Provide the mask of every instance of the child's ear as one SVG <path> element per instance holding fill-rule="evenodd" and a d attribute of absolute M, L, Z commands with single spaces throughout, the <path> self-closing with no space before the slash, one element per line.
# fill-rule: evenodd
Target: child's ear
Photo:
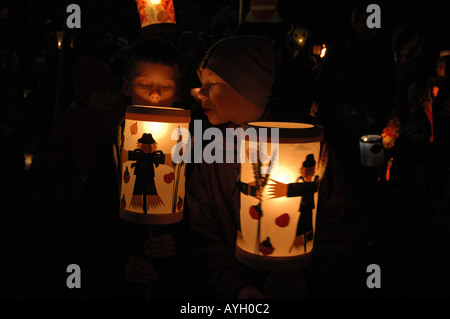
<path fill-rule="evenodd" d="M 126 77 L 124 75 L 123 80 L 123 84 L 122 89 L 123 87 L 123 92 L 127 97 L 131 96 L 130 91 L 130 85 L 131 87 L 130 80 Z"/>

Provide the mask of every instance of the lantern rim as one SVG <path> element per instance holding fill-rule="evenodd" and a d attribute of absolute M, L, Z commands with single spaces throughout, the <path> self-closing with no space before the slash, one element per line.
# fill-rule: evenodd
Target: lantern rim
<path fill-rule="evenodd" d="M 301 123 L 296 122 L 268 121 L 252 121 L 241 126 L 245 129 L 250 128 L 262 129 L 263 128 L 271 129 L 276 128 L 278 129 L 278 137 L 280 143 L 284 143 L 313 142 L 322 141 L 324 136 L 324 130 L 323 126 L 315 124 Z M 271 140 L 271 136 L 267 136 L 269 142 Z"/>
<path fill-rule="evenodd" d="M 360 138 L 360 141 L 364 143 L 374 143 L 381 142 L 382 138 L 380 135 L 372 134 L 368 134 L 370 135 L 365 135 Z"/>
<path fill-rule="evenodd" d="M 158 225 L 164 225 L 177 223 L 183 219 L 184 214 L 183 210 L 179 211 L 175 213 L 171 213 L 161 214 L 162 213 L 154 214 L 150 213 L 150 214 L 139 213 L 131 211 L 121 208 L 119 215 L 121 219 L 131 222 L 139 224 Z"/>
<path fill-rule="evenodd" d="M 291 122 L 281 122 L 261 121 L 251 121 L 253 122 L 248 122 L 247 125 L 255 127 L 277 128 L 284 129 L 305 129 L 314 127 L 314 125 L 312 124 L 303 123 Z"/>
<path fill-rule="evenodd" d="M 189 112 L 189 110 L 186 110 L 181 108 L 166 106 L 153 106 L 137 104 L 132 104 L 134 105 L 129 105 L 128 104 L 127 109 L 130 108 L 132 109 L 137 108 L 141 109 L 142 108 L 147 109 L 151 109 L 163 111 L 164 110 L 168 110 L 173 111 L 171 110 L 178 111 L 185 111 Z"/>
<path fill-rule="evenodd" d="M 146 121 L 153 121 L 175 123 L 185 123 L 190 122 L 190 118 L 191 112 L 185 109 L 169 107 L 154 106 L 136 105 L 130 105 L 126 107 L 126 114 L 125 118 L 128 119 Z"/>

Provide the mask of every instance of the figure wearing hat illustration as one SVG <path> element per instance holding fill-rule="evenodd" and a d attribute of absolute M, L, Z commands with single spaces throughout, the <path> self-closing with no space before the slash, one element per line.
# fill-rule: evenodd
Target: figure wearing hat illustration
<path fill-rule="evenodd" d="M 136 161 L 131 166 L 134 170 L 134 174 L 136 177 L 130 207 L 141 208 L 141 206 L 145 214 L 147 213 L 147 209 L 157 207 L 164 204 L 157 192 L 156 185 L 154 180 L 155 174 L 155 170 L 154 166 L 165 165 L 173 166 L 169 156 L 167 156 L 161 151 L 157 149 L 157 143 L 153 138 L 151 133 L 144 133 L 141 138 L 137 140 L 137 149 L 130 151 L 123 150 L 122 155 L 123 162 L 130 161 Z"/>
<path fill-rule="evenodd" d="M 316 173 L 316 162 L 313 154 L 308 154 L 300 170 L 300 176 L 295 183 L 286 184 L 270 179 L 274 184 L 269 184 L 269 194 L 272 198 L 283 197 L 281 196 L 293 197 L 302 196 L 301 202 L 299 210 L 300 216 L 297 227 L 296 236 L 292 246 L 290 250 L 303 244 L 306 253 L 306 243 L 313 238 L 313 209 L 315 208 L 314 195 L 318 190 L 319 182 L 319 177 Z"/>

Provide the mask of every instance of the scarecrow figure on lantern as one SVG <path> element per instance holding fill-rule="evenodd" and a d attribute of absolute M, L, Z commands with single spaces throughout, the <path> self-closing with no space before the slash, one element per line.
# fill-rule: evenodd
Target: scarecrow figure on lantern
<path fill-rule="evenodd" d="M 295 183 L 286 184 L 270 179 L 274 184 L 269 185 L 269 192 L 272 197 L 273 198 L 285 196 L 290 197 L 302 196 L 300 207 L 299 209 L 300 215 L 298 222 L 295 239 L 291 248 L 300 246 L 303 243 L 306 254 L 306 243 L 313 238 L 313 209 L 315 208 L 314 195 L 318 190 L 319 182 L 319 177 L 316 173 L 316 162 L 313 154 L 308 154 L 300 170 L 300 176 Z"/>
<path fill-rule="evenodd" d="M 251 150 L 247 149 L 246 152 L 251 158 L 251 160 L 255 181 L 249 183 L 245 183 L 240 180 L 240 172 L 237 168 L 234 170 L 235 182 L 235 189 L 237 189 L 243 194 L 251 196 L 259 200 L 259 203 L 250 207 L 249 214 L 253 219 L 258 220 L 257 243 L 260 242 L 261 219 L 263 215 L 262 206 L 262 199 L 261 195 L 269 179 L 270 173 L 270 168 L 275 154 L 273 154 L 271 160 L 267 163 L 262 163 L 258 155 L 260 150 Z M 270 240 L 268 237 L 263 243 L 257 245 L 256 251 L 259 251 L 265 255 L 270 254 L 274 249 L 270 246 L 271 250 L 264 254 L 262 248 L 267 241 L 270 245 Z M 238 235 L 238 240 L 243 242 L 243 239 L 240 227 L 240 220 L 237 225 Z M 266 174 L 262 174 L 260 170 L 264 167 L 269 169 Z"/>
<path fill-rule="evenodd" d="M 157 192 L 156 186 L 154 181 L 155 173 L 154 166 L 165 165 L 173 166 L 173 164 L 168 157 L 161 151 L 157 150 L 157 143 L 153 138 L 151 133 L 144 133 L 141 138 L 137 140 L 137 149 L 130 151 L 122 150 L 122 158 L 123 162 L 130 161 L 136 161 L 131 166 L 134 170 L 134 174 L 136 177 L 130 207 L 142 207 L 145 214 L 148 208 L 153 208 L 164 204 Z"/>

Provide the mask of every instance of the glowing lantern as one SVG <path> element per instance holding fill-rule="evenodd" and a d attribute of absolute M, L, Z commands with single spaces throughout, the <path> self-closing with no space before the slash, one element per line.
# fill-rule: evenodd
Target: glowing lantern
<path fill-rule="evenodd" d="M 173 4 L 173 0 L 153 0 L 149 1 L 143 0 L 136 0 L 138 10 L 141 24 L 141 28 L 145 28 L 151 26 L 159 26 L 157 27 L 166 26 L 175 26 L 176 23 L 175 18 L 175 13 Z"/>
<path fill-rule="evenodd" d="M 314 45 L 313 48 L 313 55 L 320 56 L 320 58 L 324 58 L 326 54 L 327 49 L 325 44 L 321 44 L 323 45 Z"/>
<path fill-rule="evenodd" d="M 323 44 L 320 52 L 320 57 L 323 58 L 325 57 L 326 51 L 327 50 L 325 44 Z"/>
<path fill-rule="evenodd" d="M 297 123 L 275 122 L 252 122 L 245 126 L 246 130 L 241 140 L 241 156 L 245 153 L 245 159 L 241 157 L 241 173 L 236 178 L 237 187 L 240 191 L 240 215 L 236 245 L 236 256 L 239 261 L 251 267 L 268 270 L 281 270 L 305 267 L 310 263 L 313 249 L 319 185 L 327 164 L 326 148 L 322 146 L 323 130 L 321 126 Z M 271 137 L 266 134 L 270 128 Z M 258 138 L 253 138 L 251 133 Z"/>
<path fill-rule="evenodd" d="M 62 49 L 63 33 L 62 31 L 56 31 L 57 46 L 60 50 Z"/>
<path fill-rule="evenodd" d="M 280 18 L 277 11 L 277 4 L 276 0 L 252 0 L 250 4 L 250 9 L 246 17 L 245 21 L 247 22 L 256 23 L 260 22 L 277 23 L 281 22 Z"/>
<path fill-rule="evenodd" d="M 26 171 L 30 170 L 33 160 L 33 154 L 28 153 L 24 153 L 24 170 Z"/>
<path fill-rule="evenodd" d="M 384 162 L 384 148 L 382 142 L 382 137 L 379 135 L 367 135 L 361 137 L 359 145 L 360 145 L 360 157 L 362 166 L 381 166 Z"/>
<path fill-rule="evenodd" d="M 440 51 L 440 57 L 449 56 L 450 56 L 450 50 L 442 50 L 444 51 Z"/>
<path fill-rule="evenodd" d="M 176 108 L 139 106 L 128 106 L 126 110 L 122 154 L 122 172 L 123 176 L 121 185 L 120 206 L 120 217 L 129 221 L 147 224 L 170 224 L 180 221 L 183 217 L 183 212 L 185 189 L 185 164 L 182 160 L 182 156 L 190 137 L 189 133 L 190 111 Z"/>
<path fill-rule="evenodd" d="M 309 33 L 307 29 L 303 27 L 296 27 L 296 28 L 291 30 L 290 35 L 291 38 L 295 44 L 301 46 L 299 47 L 304 47 L 309 35 Z"/>

